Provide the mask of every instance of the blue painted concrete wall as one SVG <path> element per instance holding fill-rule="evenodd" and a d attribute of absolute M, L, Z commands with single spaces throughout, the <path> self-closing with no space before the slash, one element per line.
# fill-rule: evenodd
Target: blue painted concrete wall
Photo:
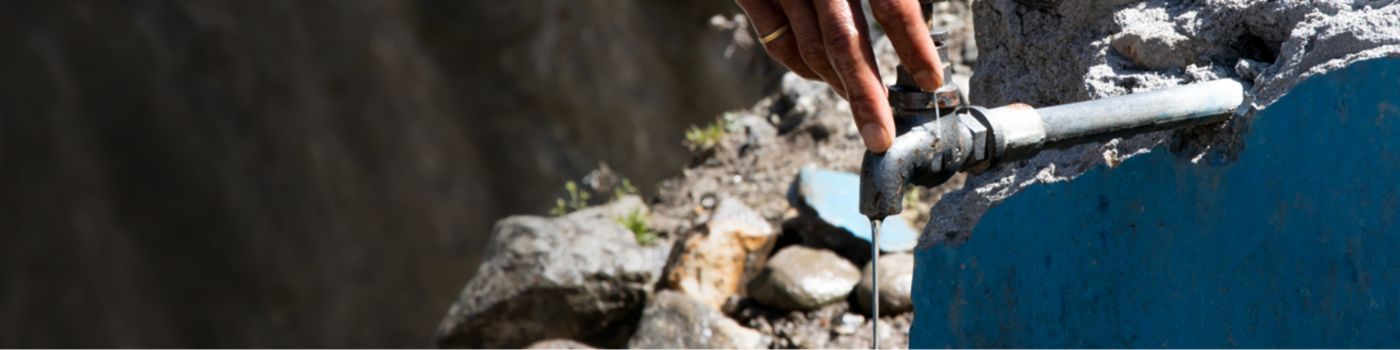
<path fill-rule="evenodd" d="M 1129 160 L 1116 169 L 1100 167 L 1071 182 L 1033 187 L 989 211 L 966 244 L 918 250 L 915 281 L 916 315 L 910 346 L 922 348 L 961 347 L 1400 347 L 1400 58 L 1361 62 L 1344 70 L 1308 80 L 1257 117 L 1238 161 L 1222 165 L 1192 165 L 1163 149 Z"/>

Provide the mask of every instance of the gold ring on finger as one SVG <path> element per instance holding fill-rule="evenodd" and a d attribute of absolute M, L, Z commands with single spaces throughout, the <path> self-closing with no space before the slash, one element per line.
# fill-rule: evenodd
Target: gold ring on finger
<path fill-rule="evenodd" d="M 789 31 L 790 27 L 787 23 L 771 33 L 764 36 L 761 39 L 762 44 L 767 44 L 777 39 L 787 32 Z"/>

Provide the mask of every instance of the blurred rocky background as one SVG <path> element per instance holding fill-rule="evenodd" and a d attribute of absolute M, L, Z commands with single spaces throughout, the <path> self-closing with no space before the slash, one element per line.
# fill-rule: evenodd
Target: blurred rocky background
<path fill-rule="evenodd" d="M 776 87 L 780 73 L 761 52 L 732 1 L 445 1 L 340 0 L 334 1 L 13 0 L 0 3 L 0 257 L 0 347 L 415 347 L 429 345 L 436 325 L 476 269 L 494 221 L 508 214 L 544 214 L 565 191 L 562 184 L 606 163 L 650 196 L 659 180 L 679 174 L 692 155 L 681 142 L 686 126 L 711 122 L 720 111 L 749 106 Z"/>
<path fill-rule="evenodd" d="M 1184 156 L 1202 149 L 1229 150 L 1232 138 L 1246 131 L 1252 113 L 1184 133 L 1161 132 L 1043 152 L 1030 160 L 997 165 L 978 175 L 954 178 L 939 188 L 907 192 L 904 211 L 912 216 L 886 217 L 881 235 L 878 288 L 869 282 L 874 274 L 867 222 L 856 209 L 857 168 L 864 150 L 845 103 L 824 85 L 787 74 L 777 89 L 750 106 L 723 113 L 720 121 L 685 135 L 694 153 L 680 175 L 664 181 L 650 201 L 633 197 L 612 171 L 601 170 L 584 178 L 553 216 L 518 215 L 496 222 L 484 262 L 439 323 L 433 345 L 444 347 L 849 348 L 869 346 L 873 337 L 889 348 L 907 347 L 912 318 L 913 250 L 924 222 L 923 244 L 960 243 L 986 209 L 1024 187 L 1046 181 L 1066 181 L 1092 167 L 1148 152 L 1180 135 L 1214 146 L 1176 154 Z M 1303 78 L 1364 59 L 1400 55 L 1398 10 L 1393 2 L 1219 0 L 1211 1 L 984 0 L 941 2 L 932 21 L 953 36 L 949 51 L 954 81 L 969 88 L 972 103 L 994 106 L 1016 101 L 1042 106 L 1221 78 L 1252 81 L 1250 109 L 1262 108 Z M 897 58 L 887 39 L 876 36 L 874 50 L 887 81 Z M 873 329 L 871 295 L 880 295 L 879 329 Z M 590 206 L 580 200 L 586 192 L 602 206 Z"/>
<path fill-rule="evenodd" d="M 881 237 L 880 286 L 874 286 L 870 243 L 867 222 L 856 210 L 857 169 L 865 149 L 850 116 L 849 105 L 821 82 L 806 81 L 790 73 L 783 76 L 777 89 L 751 105 L 723 112 L 717 121 L 685 133 L 691 152 L 681 174 L 661 182 L 657 195 L 637 198 L 614 169 L 602 168 L 581 178 L 551 216 L 515 215 L 496 223 L 483 263 L 439 323 L 433 345 L 448 348 L 865 348 L 878 336 L 883 347 L 906 348 L 912 319 L 913 247 L 929 206 L 948 191 L 962 186 L 961 176 L 940 188 L 910 192 L 904 200 L 911 217 L 888 217 Z M 969 1 L 937 3 L 932 23 L 953 35 L 949 53 L 955 82 L 967 82 L 976 58 Z M 893 77 L 896 58 L 888 39 L 876 32 L 874 48 L 884 76 Z M 871 296 L 880 295 L 879 329 L 873 327 Z"/>

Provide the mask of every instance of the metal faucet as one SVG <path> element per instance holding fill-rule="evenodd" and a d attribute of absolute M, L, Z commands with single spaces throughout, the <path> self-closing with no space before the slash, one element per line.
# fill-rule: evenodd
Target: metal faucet
<path fill-rule="evenodd" d="M 901 65 L 897 83 L 889 87 L 889 101 L 893 108 L 897 135 L 891 147 L 884 153 L 865 153 L 861 171 L 860 212 L 875 221 L 902 212 L 905 185 L 939 186 L 958 172 L 979 173 L 996 164 L 1028 158 L 1046 148 L 1060 148 L 1116 137 L 1214 122 L 1223 120 L 1244 102 L 1244 86 L 1236 80 L 1225 79 L 1168 88 L 1160 90 L 1041 108 L 1018 103 L 992 109 L 966 105 L 957 85 L 948 84 L 934 92 L 922 92 Z M 946 56 L 941 34 L 934 33 L 940 56 Z"/>

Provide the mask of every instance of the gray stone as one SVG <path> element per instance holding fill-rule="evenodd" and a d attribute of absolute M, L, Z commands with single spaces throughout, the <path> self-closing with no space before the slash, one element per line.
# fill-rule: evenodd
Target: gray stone
<path fill-rule="evenodd" d="M 510 217 L 497 223 L 487 250 L 487 257 L 438 328 L 434 343 L 439 347 L 508 348 L 522 347 L 540 339 L 570 338 L 601 346 L 622 346 L 661 271 L 669 249 L 664 245 L 638 246 L 631 232 L 614 221 L 615 216 L 645 209 L 636 197 L 627 197 L 612 204 L 555 218 L 528 216 Z"/>
<path fill-rule="evenodd" d="M 1181 34 L 1167 24 L 1163 23 L 1157 26 L 1149 26 L 1131 27 L 1112 38 L 1111 44 L 1115 51 L 1129 59 L 1137 66 L 1150 69 L 1183 69 L 1195 61 L 1199 53 L 1200 45 L 1191 45 L 1184 43 L 1193 40 Z"/>
<path fill-rule="evenodd" d="M 812 310 L 845 299 L 858 282 L 861 274 L 854 265 L 833 252 L 801 246 L 790 246 L 780 251 L 769 259 L 765 267 L 748 286 L 747 290 L 750 297 L 767 306 L 783 310 Z"/>
<path fill-rule="evenodd" d="M 910 311 L 914 308 L 911 293 L 913 284 L 914 258 L 911 254 L 901 253 L 882 255 L 879 262 L 879 290 L 881 315 L 894 315 Z M 856 290 L 858 301 L 862 308 L 868 312 L 871 310 L 871 298 L 873 287 L 871 280 L 873 274 L 873 263 L 867 263 L 862 272 L 862 279 Z"/>
<path fill-rule="evenodd" d="M 552 340 L 547 340 L 536 342 L 525 348 L 527 349 L 593 349 L 595 348 L 577 341 L 566 339 L 550 339 Z"/>
<path fill-rule="evenodd" d="M 744 327 L 706 304 L 675 291 L 660 291 L 643 312 L 639 327 L 628 344 L 630 348 L 722 348 L 741 349 L 766 348 L 769 340 L 759 332 Z"/>

